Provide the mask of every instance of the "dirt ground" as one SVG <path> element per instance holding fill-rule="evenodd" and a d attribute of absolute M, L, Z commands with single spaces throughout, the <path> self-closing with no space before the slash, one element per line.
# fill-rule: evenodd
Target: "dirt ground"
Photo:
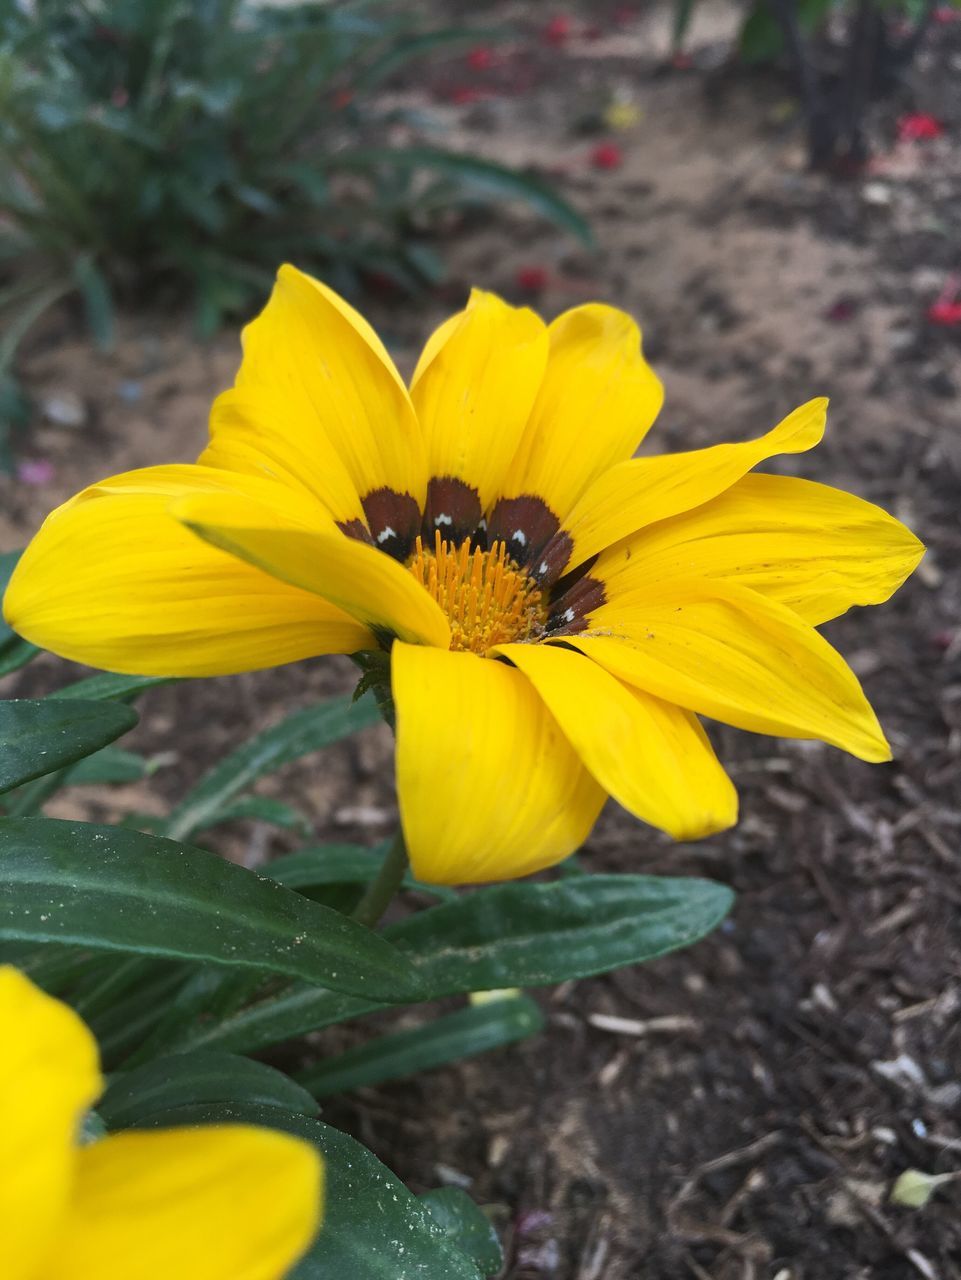
<path fill-rule="evenodd" d="M 594 224 L 600 248 L 591 254 L 520 211 L 449 233 L 450 285 L 420 304 L 374 299 L 370 309 L 403 366 L 410 368 L 418 343 L 474 282 L 553 312 L 598 297 L 636 313 L 668 396 L 650 448 L 688 448 L 760 433 L 809 396 L 830 394 L 829 437 L 818 451 L 772 465 L 856 491 L 904 517 L 930 547 L 923 567 L 890 605 L 849 615 L 826 629 L 859 673 L 895 748 L 893 764 L 871 767 L 817 744 L 776 741 L 721 729 L 715 738 L 743 797 L 736 830 L 704 843 L 676 846 L 609 805 L 583 855 L 590 869 L 712 875 L 738 890 L 733 918 L 694 949 L 635 970 L 542 993 L 550 1024 L 541 1038 L 418 1080 L 365 1091 L 327 1109 L 326 1117 L 356 1133 L 417 1190 L 455 1180 L 492 1209 L 508 1243 L 510 1280 L 905 1280 L 961 1277 L 961 1181 L 944 1187 L 923 1211 L 890 1205 L 891 1182 L 906 1167 L 941 1173 L 961 1169 L 961 782 L 961 410 L 961 327 L 935 327 L 924 315 L 949 275 L 961 269 L 961 22 L 936 26 L 910 87 L 872 114 L 876 162 L 861 180 L 833 184 L 805 173 L 799 133 L 778 80 L 732 78 L 717 55 L 728 11 L 698 13 L 690 70 L 668 67 L 663 14 L 591 5 L 560 45 L 546 45 L 528 6 L 484 5 L 483 19 L 518 18 L 522 35 L 486 68 L 453 58 L 391 92 L 432 119 L 444 141 L 547 171 Z M 182 318 L 128 316 L 115 352 L 97 355 L 64 317 L 33 342 L 22 371 L 39 402 L 68 398 L 84 425 L 35 424 L 23 455 L 32 483 L 0 478 L 0 547 L 19 545 L 53 503 L 103 473 L 197 455 L 212 394 L 230 381 L 239 356 L 235 333 L 200 348 Z M 186 782 L 236 740 L 317 694 L 348 686 L 348 665 L 336 660 L 151 693 L 134 744 L 172 754 L 147 785 L 59 799 L 54 812 L 99 815 L 167 807 Z M 324 761 L 292 767 L 266 789 L 296 800 L 323 836 L 377 840 L 395 821 L 387 734 L 374 732 Z M 265 826 L 237 824 L 218 845 L 250 866 L 290 845 Z M 933 111 L 947 127 L 942 139 L 897 143 L 896 120 L 906 110 Z M 62 682 L 65 665 L 45 658 L 3 687 L 7 696 Z M 615 99 L 640 116 L 623 130 L 586 131 Z M 616 141 L 622 165 L 597 171 L 589 158 L 597 141 Z M 543 267 L 546 286 L 525 295 L 518 273 Z M 598 1014 L 629 1020 L 621 1033 L 594 1024 Z"/>

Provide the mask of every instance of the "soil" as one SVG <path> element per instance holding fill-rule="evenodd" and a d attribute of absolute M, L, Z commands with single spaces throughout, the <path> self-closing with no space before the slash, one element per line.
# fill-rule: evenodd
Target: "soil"
<path fill-rule="evenodd" d="M 484 21 L 517 20 L 520 34 L 485 68 L 453 58 L 390 90 L 399 103 L 428 115 L 446 142 L 547 172 L 594 224 L 600 249 L 589 253 L 520 209 L 453 227 L 441 247 L 450 264 L 450 283 L 416 305 L 381 296 L 367 308 L 406 369 L 425 335 L 474 282 L 552 313 L 591 297 L 617 303 L 642 319 L 647 352 L 666 383 L 667 403 L 649 446 L 684 449 L 758 433 L 815 393 L 832 396 L 828 438 L 818 451 L 771 465 L 853 490 L 897 512 L 930 547 L 923 567 L 888 606 L 851 614 L 826 629 L 861 677 L 894 746 L 895 762 L 873 768 L 814 743 L 781 742 L 719 728 L 715 739 L 742 795 L 742 821 L 732 833 L 702 843 L 676 846 L 609 805 L 583 853 L 590 869 L 714 876 L 738 890 L 732 919 L 697 947 L 647 966 L 541 993 L 549 1027 L 535 1040 L 407 1082 L 364 1091 L 326 1109 L 326 1117 L 356 1133 L 417 1191 L 454 1180 L 492 1208 L 508 1246 L 510 1280 L 842 1280 L 950 1280 L 961 1275 L 961 1181 L 946 1186 L 920 1211 L 890 1204 L 891 1183 L 907 1167 L 936 1174 L 961 1169 L 961 781 L 961 411 L 961 328 L 930 324 L 925 313 L 961 260 L 961 21 L 935 26 L 909 84 L 872 111 L 873 171 L 844 184 L 808 174 L 786 83 L 732 74 L 721 56 L 733 13 L 713 5 L 696 9 L 689 69 L 669 66 L 666 14 L 594 5 L 572 13 L 572 33 L 549 46 L 526 5 L 482 5 Z M 197 455 L 211 396 L 231 380 L 239 356 L 235 333 L 200 347 L 182 317 L 127 316 L 115 351 L 96 354 L 66 317 L 53 321 L 26 352 L 22 374 L 39 403 L 76 395 L 86 421 L 73 429 L 37 420 L 22 459 L 53 464 L 42 484 L 0 479 L 0 547 L 20 545 L 53 503 L 106 472 Z M 186 783 L 236 741 L 310 698 L 350 686 L 349 664 L 326 660 L 253 675 L 152 691 L 131 744 L 165 755 L 148 784 L 60 796 L 51 812 L 96 817 L 167 809 Z M 380 839 L 395 820 L 386 730 L 288 770 L 263 788 L 303 807 L 320 837 Z M 291 847 L 291 838 L 254 822 L 222 829 L 211 843 L 249 866 Z M 65 682 L 66 665 L 46 656 L 2 687 L 8 697 Z M 941 139 L 897 143 L 896 119 L 907 110 L 932 111 L 946 126 Z M 636 107 L 641 118 L 619 131 L 595 129 L 612 99 Z M 597 141 L 616 141 L 623 163 L 600 171 L 589 160 Z M 548 283 L 531 295 L 518 282 L 529 267 L 544 268 Z M 365 1034 L 351 1027 L 320 1041 L 325 1050 Z M 599 1014 L 627 1020 L 619 1032 L 594 1024 Z"/>

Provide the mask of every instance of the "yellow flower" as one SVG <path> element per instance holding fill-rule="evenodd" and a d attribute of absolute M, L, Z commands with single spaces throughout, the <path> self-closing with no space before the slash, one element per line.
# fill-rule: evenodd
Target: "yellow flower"
<path fill-rule="evenodd" d="M 306 1143 L 272 1131 L 239 1125 L 122 1133 L 81 1147 L 77 1142 L 81 1120 L 102 1089 L 95 1040 L 71 1008 L 43 993 L 14 968 L 0 967 L 0 1274 L 4 1280 L 242 1280 L 279 1280 L 305 1251 L 317 1229 L 322 1193 L 322 1168 L 319 1156 Z"/>
<path fill-rule="evenodd" d="M 369 324 L 333 292 L 290 266 L 282 268 L 267 308 L 244 332 L 244 357 L 236 383 L 213 404 L 210 442 L 196 465 L 161 466 L 121 475 L 91 486 L 50 516 L 20 561 L 3 604 L 9 624 L 29 639 L 67 657 L 126 673 L 198 676 L 250 670 L 320 654 L 388 647 L 397 723 L 397 784 L 402 824 L 415 873 L 428 882 L 471 882 L 517 877 L 558 862 L 585 840 L 608 793 L 638 817 L 684 840 L 721 830 L 736 820 L 736 795 L 696 717 L 703 714 L 754 732 L 824 740 L 869 761 L 889 759 L 889 747 L 853 672 L 814 628 L 851 607 L 885 601 L 917 564 L 923 548 L 907 529 L 874 505 L 821 484 L 750 471 L 771 456 L 810 449 L 823 435 L 826 401 L 812 400 L 758 439 L 670 456 L 631 457 L 661 408 L 662 387 L 642 357 L 639 331 L 630 316 L 601 303 L 575 307 L 549 324 L 480 290 L 429 338 L 408 390 Z"/>

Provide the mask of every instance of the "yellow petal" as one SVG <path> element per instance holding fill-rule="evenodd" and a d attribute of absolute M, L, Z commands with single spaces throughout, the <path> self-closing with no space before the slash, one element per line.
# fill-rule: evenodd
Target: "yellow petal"
<path fill-rule="evenodd" d="M 607 470 L 588 488 L 564 522 L 564 530 L 574 545 L 565 547 L 566 559 L 554 570 L 557 577 L 565 566 L 574 566 L 638 530 L 701 505 L 726 490 L 759 463 L 776 454 L 803 452 L 815 446 L 823 436 L 827 403 L 822 397 L 801 406 L 765 435 L 755 440 L 737 444 L 724 444 L 685 453 L 630 459 Z"/>
<path fill-rule="evenodd" d="M 695 715 L 624 684 L 583 655 L 553 645 L 511 644 L 498 647 L 498 652 L 512 661 L 529 679 L 596 781 L 631 813 L 681 840 L 697 839 L 733 825 L 737 817 L 737 796 Z"/>
<path fill-rule="evenodd" d="M 735 583 L 703 580 L 676 580 L 668 583 L 654 582 L 623 600 L 615 596 L 589 616 L 589 632 L 570 637 L 570 642 L 621 679 L 680 706 L 748 730 L 787 737 L 823 740 L 868 761 L 890 760 L 889 746 L 853 672 L 828 642 L 787 607 Z"/>
<path fill-rule="evenodd" d="M 611 580 L 612 589 L 627 591 L 629 580 L 696 576 L 734 580 L 784 603 L 814 626 L 838 616 L 854 605 L 870 605 L 886 601 L 916 567 L 924 552 L 923 546 L 905 526 L 877 506 L 837 489 L 797 478 L 756 474 L 745 476 L 722 495 L 692 511 L 653 526 L 602 555 L 593 573 Z"/>
<path fill-rule="evenodd" d="M 270 497 L 305 518 L 331 521 L 315 502 L 261 481 L 197 466 L 167 466 L 126 473 L 90 487 L 50 515 L 19 561 L 4 600 L 4 617 L 19 634 L 65 657 L 116 672 L 178 676 L 220 675 L 278 665 L 319 654 L 353 652 L 376 643 L 368 630 L 334 605 L 288 585 L 200 541 L 168 513 L 172 501 L 192 493 L 232 493 L 241 505 Z"/>
<path fill-rule="evenodd" d="M 510 307 L 495 295 L 474 289 L 466 309 L 443 324 L 428 341 L 412 380 L 411 394 L 426 440 L 430 477 L 463 481 L 476 494 L 475 525 L 501 490 L 543 376 L 548 346 L 546 325 L 531 309 Z M 428 502 L 428 519 L 444 532 L 446 515 L 456 523 L 457 512 L 444 511 L 442 495 L 433 493 Z"/>
<path fill-rule="evenodd" d="M 603 804 L 606 795 L 589 774 L 526 677 L 506 664 L 464 652 L 441 651 L 396 643 L 392 650 L 392 685 L 397 714 L 397 788 L 402 824 L 415 876 L 429 883 L 471 883 L 521 877 L 563 860 L 585 840 Z"/>
<path fill-rule="evenodd" d="M 212 441 L 200 460 L 209 465 L 276 476 L 308 487 L 340 522 L 362 517 L 361 500 L 384 487 L 423 504 L 427 477 L 422 436 L 407 391 L 383 344 L 363 318 L 332 290 L 288 264 L 281 268 L 271 297 L 262 314 L 243 330 L 244 357 L 234 390 L 216 405 L 211 421 Z"/>
<path fill-rule="evenodd" d="M 308 1144 L 275 1131 L 241 1126 L 122 1133 L 86 1147 L 79 1153 L 75 1193 L 70 1213 L 54 1251 L 35 1280 L 280 1280 L 304 1252 L 316 1233 L 322 1207 L 323 1171 L 319 1156 Z"/>
<path fill-rule="evenodd" d="M 573 308 L 556 318 L 549 327 L 550 348 L 546 371 L 506 487 L 501 492 L 507 498 L 528 494 L 541 498 L 561 522 L 590 483 L 614 464 L 629 459 L 653 423 L 663 403 L 663 386 L 642 355 L 640 330 L 631 316 L 613 307 L 594 303 Z"/>
<path fill-rule="evenodd" d="M 15 969 L 5 966 L 0 969 L 0 1274 L 6 1280 L 32 1280 L 66 1213 L 74 1176 L 76 1138 L 82 1117 L 102 1088 L 95 1041 L 78 1016 L 67 1006 L 45 994 Z"/>
<path fill-rule="evenodd" d="M 181 522 L 206 542 L 298 589 L 317 593 L 363 623 L 407 639 L 447 647 L 450 639 L 449 623 L 438 605 L 398 561 L 373 547 L 343 534 L 328 517 L 309 528 L 287 519 L 276 510 L 224 493 L 207 493 L 182 499 L 170 508 Z"/>

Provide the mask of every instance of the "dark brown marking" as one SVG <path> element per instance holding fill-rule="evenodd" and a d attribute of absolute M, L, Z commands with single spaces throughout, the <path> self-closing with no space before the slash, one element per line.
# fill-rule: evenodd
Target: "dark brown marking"
<path fill-rule="evenodd" d="M 432 478 L 429 482 L 423 520 L 423 538 L 426 546 L 433 547 L 436 532 L 440 532 L 442 537 L 453 545 L 458 546 L 469 536 L 474 533 L 482 518 L 482 511 L 478 492 L 464 481 L 450 476 Z"/>
<path fill-rule="evenodd" d="M 361 499 L 373 545 L 400 561 L 406 560 L 413 550 L 415 539 L 420 530 L 421 518 L 419 506 L 410 494 L 397 492 L 385 487 L 372 491 Z"/>
<path fill-rule="evenodd" d="M 605 603 L 606 599 L 605 585 L 600 579 L 585 575 L 576 582 L 558 599 L 552 603 L 551 612 L 545 627 L 546 634 L 551 638 L 567 634 L 575 634 L 586 629 L 588 615 Z"/>
<path fill-rule="evenodd" d="M 498 539 L 505 543 L 509 554 L 520 567 L 540 566 L 543 550 L 559 529 L 559 520 L 542 499 L 532 495 L 526 495 L 516 498 L 500 499 L 495 506 L 488 522 L 488 537 L 491 547 Z"/>
<path fill-rule="evenodd" d="M 357 517 L 348 521 L 343 521 L 337 522 L 339 529 L 346 535 L 351 538 L 362 542 L 371 543 L 372 541 L 369 531 L 363 521 Z"/>
<path fill-rule="evenodd" d="M 572 539 L 565 530 L 559 529 L 549 540 L 535 563 L 531 565 L 531 576 L 544 588 L 550 587 L 560 579 L 570 558 L 573 547 Z"/>

